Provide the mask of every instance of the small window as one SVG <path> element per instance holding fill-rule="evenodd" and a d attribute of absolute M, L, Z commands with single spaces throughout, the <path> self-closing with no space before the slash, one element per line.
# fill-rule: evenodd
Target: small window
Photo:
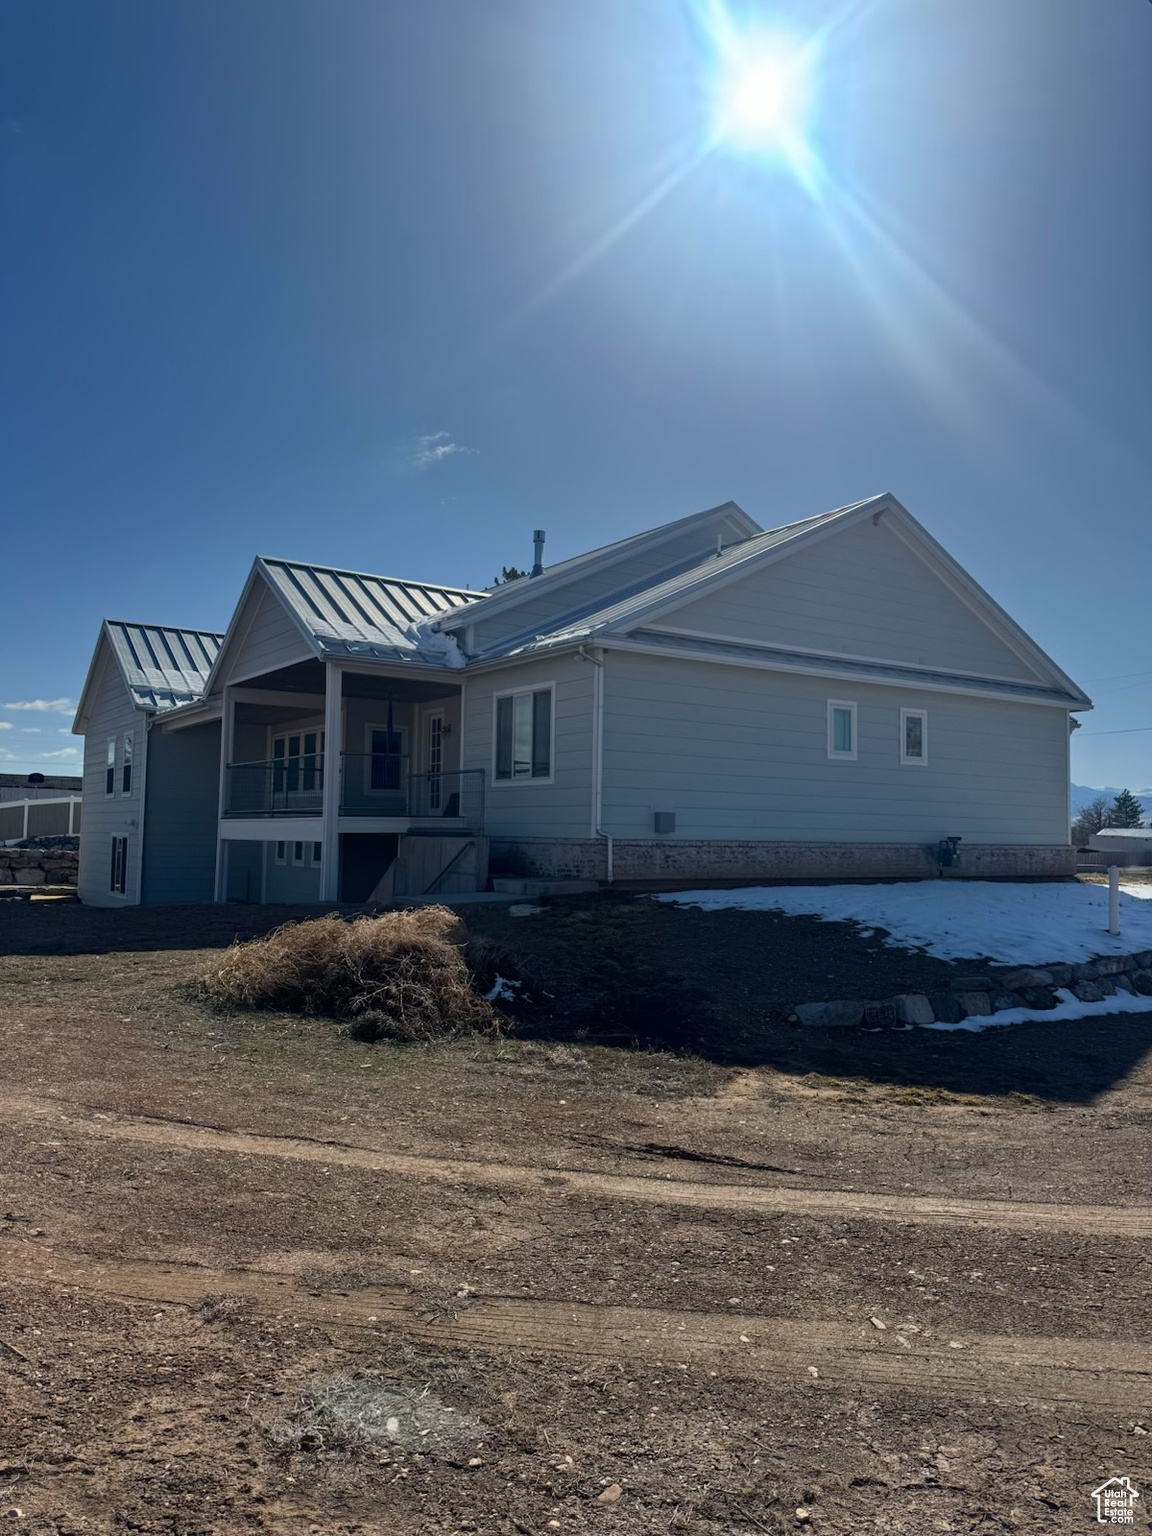
<path fill-rule="evenodd" d="M 110 880 L 110 892 L 117 894 L 126 894 L 126 885 L 127 846 L 128 840 L 126 836 L 112 837 Z"/>
<path fill-rule="evenodd" d="M 855 702 L 828 700 L 827 750 L 829 759 L 852 760 L 857 759 L 857 707 Z"/>
<path fill-rule="evenodd" d="M 312 866 L 319 866 L 322 858 L 322 842 L 313 840 L 310 844 L 310 852 L 309 861 Z"/>
<path fill-rule="evenodd" d="M 275 863 L 278 865 L 285 865 L 287 856 L 287 844 L 285 840 L 280 840 L 275 843 Z"/>
<path fill-rule="evenodd" d="M 495 779 L 502 782 L 523 779 L 550 779 L 552 775 L 552 686 L 543 689 L 497 696 L 495 723 Z"/>
<path fill-rule="evenodd" d="M 107 747 L 105 793 L 111 797 L 115 791 L 116 769 L 116 739 L 108 739 Z"/>
<path fill-rule="evenodd" d="M 129 734 L 124 737 L 121 770 L 121 791 L 123 795 L 130 795 L 132 788 L 133 760 L 133 736 Z"/>
<path fill-rule="evenodd" d="M 292 864 L 298 866 L 303 865 L 305 861 L 305 843 L 302 839 L 292 842 Z"/>
<path fill-rule="evenodd" d="M 901 763 L 911 765 L 924 765 L 927 761 L 927 711 L 919 709 L 901 709 L 900 716 L 901 746 Z"/>

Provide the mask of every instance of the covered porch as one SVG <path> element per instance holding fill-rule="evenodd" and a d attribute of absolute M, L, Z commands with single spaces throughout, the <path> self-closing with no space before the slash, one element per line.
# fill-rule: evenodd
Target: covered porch
<path fill-rule="evenodd" d="M 307 660 L 229 685 L 224 689 L 216 895 L 226 901 L 236 884 L 237 864 L 257 858 L 252 849 L 260 845 L 261 889 L 268 889 L 268 869 L 299 869 L 292 887 L 316 884 L 316 901 L 341 900 L 347 849 L 371 850 L 381 878 L 396 855 L 396 837 L 416 833 L 442 841 L 480 833 L 484 823 L 484 771 L 460 769 L 461 685 L 448 677 L 412 669 Z M 352 883 L 363 887 L 371 872 L 361 869 Z M 299 844 L 308 850 L 301 862 Z"/>

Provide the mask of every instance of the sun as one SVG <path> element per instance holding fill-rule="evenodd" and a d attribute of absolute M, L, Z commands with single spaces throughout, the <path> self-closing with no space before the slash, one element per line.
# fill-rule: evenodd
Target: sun
<path fill-rule="evenodd" d="M 814 59 L 812 47 L 781 35 L 728 36 L 718 50 L 713 111 L 714 140 L 738 151 L 780 156 L 793 162 L 804 157 L 812 100 Z"/>

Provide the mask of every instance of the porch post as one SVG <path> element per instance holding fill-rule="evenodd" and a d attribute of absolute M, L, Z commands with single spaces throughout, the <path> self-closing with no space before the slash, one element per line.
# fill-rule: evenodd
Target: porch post
<path fill-rule="evenodd" d="M 338 663 L 326 662 L 325 667 L 325 743 L 323 769 L 320 886 L 319 898 L 323 902 L 339 901 L 339 857 L 338 822 L 341 792 L 343 736 L 342 729 L 342 668 Z"/>
<path fill-rule="evenodd" d="M 227 803 L 228 777 L 227 770 L 233 755 L 235 703 L 231 687 L 226 684 L 223 690 L 218 800 L 218 823 L 216 845 L 217 854 L 216 861 L 214 900 L 220 902 L 226 901 L 227 877 L 227 845 L 220 835 L 220 829 Z"/>

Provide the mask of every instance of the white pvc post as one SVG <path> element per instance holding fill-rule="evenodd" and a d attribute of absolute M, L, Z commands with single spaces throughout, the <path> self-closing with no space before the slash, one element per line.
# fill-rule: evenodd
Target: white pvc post
<path fill-rule="evenodd" d="M 1119 876 L 1119 866 L 1110 866 L 1108 872 L 1109 908 L 1109 921 L 1108 932 L 1112 935 L 1118 935 L 1120 931 Z"/>

